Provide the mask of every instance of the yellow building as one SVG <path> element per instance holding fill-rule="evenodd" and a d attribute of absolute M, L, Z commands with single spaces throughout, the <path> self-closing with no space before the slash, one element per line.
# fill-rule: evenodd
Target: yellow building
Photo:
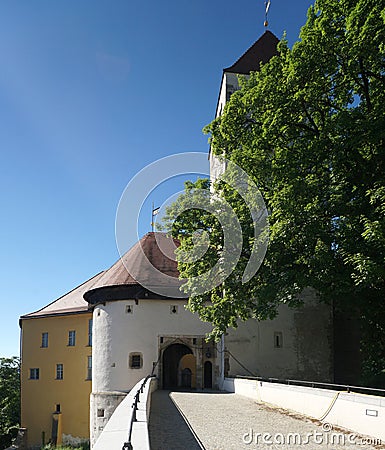
<path fill-rule="evenodd" d="M 21 425 L 27 429 L 28 447 L 37 447 L 49 441 L 60 444 L 63 438 L 69 443 L 76 443 L 89 439 L 89 399 L 91 391 L 92 359 L 92 312 L 89 312 L 87 303 L 82 296 L 100 277 L 102 272 L 47 306 L 38 311 L 20 317 L 21 337 L 21 358 L 22 362 L 21 377 Z"/>

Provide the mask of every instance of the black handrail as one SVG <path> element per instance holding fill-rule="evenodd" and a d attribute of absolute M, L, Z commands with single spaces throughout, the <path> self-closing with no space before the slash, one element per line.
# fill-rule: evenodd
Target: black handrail
<path fill-rule="evenodd" d="M 145 385 L 150 378 L 154 378 L 156 376 L 152 375 L 147 375 L 138 389 L 134 397 L 134 401 L 132 405 L 133 410 L 131 415 L 130 422 L 129 426 L 128 439 L 123 445 L 122 450 L 133 450 L 132 442 L 131 442 L 133 426 L 133 423 L 137 421 L 136 412 L 137 414 L 138 407 L 138 403 L 140 403 L 140 394 L 144 392 L 143 391 Z"/>
<path fill-rule="evenodd" d="M 356 391 L 373 392 L 379 395 L 385 396 L 385 389 L 374 388 L 368 387 L 349 385 L 341 384 L 335 384 L 324 382 L 318 382 L 302 380 L 281 379 L 269 377 L 256 377 L 238 375 L 234 377 L 226 377 L 229 378 L 235 378 L 257 380 L 263 382 L 270 382 L 274 383 L 292 385 L 317 387 L 323 389 L 340 390 L 341 388 L 346 389 L 349 394 L 352 390 Z"/>

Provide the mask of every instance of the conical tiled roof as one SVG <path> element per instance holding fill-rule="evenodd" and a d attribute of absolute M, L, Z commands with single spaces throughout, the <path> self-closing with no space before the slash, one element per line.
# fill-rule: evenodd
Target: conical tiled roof
<path fill-rule="evenodd" d="M 230 67 L 224 69 L 224 72 L 228 72 L 240 74 L 248 74 L 253 71 L 258 71 L 260 68 L 260 64 L 268 62 L 273 56 L 277 54 L 277 47 L 279 40 L 274 34 L 269 31 L 267 31 Z"/>
<path fill-rule="evenodd" d="M 131 289 L 124 291 L 132 296 L 135 291 L 138 295 L 138 287 L 142 295 L 146 290 L 147 294 L 153 292 L 168 297 L 185 297 L 179 290 L 182 282 L 179 278 L 179 274 L 174 252 L 175 248 L 179 246 L 179 242 L 169 237 L 165 233 L 155 232 L 150 232 L 140 239 L 137 243 L 103 274 L 93 286 L 91 290 L 85 293 L 84 298 L 89 302 L 94 303 L 101 300 L 105 293 L 109 292 L 107 300 L 110 300 L 119 290 L 119 298 L 122 294 L 122 289 L 117 289 L 120 287 L 126 287 Z"/>

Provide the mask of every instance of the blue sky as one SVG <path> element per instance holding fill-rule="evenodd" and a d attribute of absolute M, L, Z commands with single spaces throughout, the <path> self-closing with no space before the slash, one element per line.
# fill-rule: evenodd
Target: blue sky
<path fill-rule="evenodd" d="M 98 1 L 3 0 L 0 4 L 0 187 L 1 301 L 3 306 L 0 323 L 3 338 L 0 342 L 0 357 L 19 354 L 19 316 L 40 308 L 115 262 L 119 258 L 114 235 L 116 208 L 125 186 L 139 170 L 159 158 L 182 152 L 208 152 L 207 137 L 200 131 L 214 116 L 222 69 L 230 65 L 263 33 L 264 5 L 262 0 L 246 0 L 237 3 L 224 0 L 181 0 L 132 2 L 128 0 Z M 290 44 L 297 40 L 300 28 L 305 22 L 310 0 L 271 0 L 268 28 L 280 38 L 285 30 Z M 140 234 L 150 230 L 150 203 L 161 204 L 171 191 L 183 189 L 183 180 L 179 178 L 169 186 L 153 192 L 142 213 L 149 218 L 141 221 Z"/>

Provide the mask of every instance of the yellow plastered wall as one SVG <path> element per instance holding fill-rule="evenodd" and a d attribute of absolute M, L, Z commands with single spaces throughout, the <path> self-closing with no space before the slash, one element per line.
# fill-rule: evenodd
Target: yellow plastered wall
<path fill-rule="evenodd" d="M 22 426 L 28 429 L 28 446 L 40 445 L 42 441 L 42 435 L 44 431 L 46 443 L 51 438 L 53 414 L 56 409 L 56 405 L 60 405 L 61 417 L 61 433 L 84 439 L 89 439 L 89 399 L 91 391 L 91 381 L 88 377 L 88 358 L 92 353 L 92 349 L 89 345 L 88 328 L 89 320 L 93 318 L 91 313 L 80 313 L 42 318 L 22 319 L 22 349 L 21 390 L 22 397 L 21 408 L 21 418 Z M 75 346 L 68 346 L 69 330 L 77 332 Z M 63 380 L 56 380 L 56 364 L 63 364 Z M 30 377 L 30 368 L 39 368 L 39 379 L 33 381 Z M 42 336 L 43 332 L 48 332 L 48 348 L 42 348 Z"/>

